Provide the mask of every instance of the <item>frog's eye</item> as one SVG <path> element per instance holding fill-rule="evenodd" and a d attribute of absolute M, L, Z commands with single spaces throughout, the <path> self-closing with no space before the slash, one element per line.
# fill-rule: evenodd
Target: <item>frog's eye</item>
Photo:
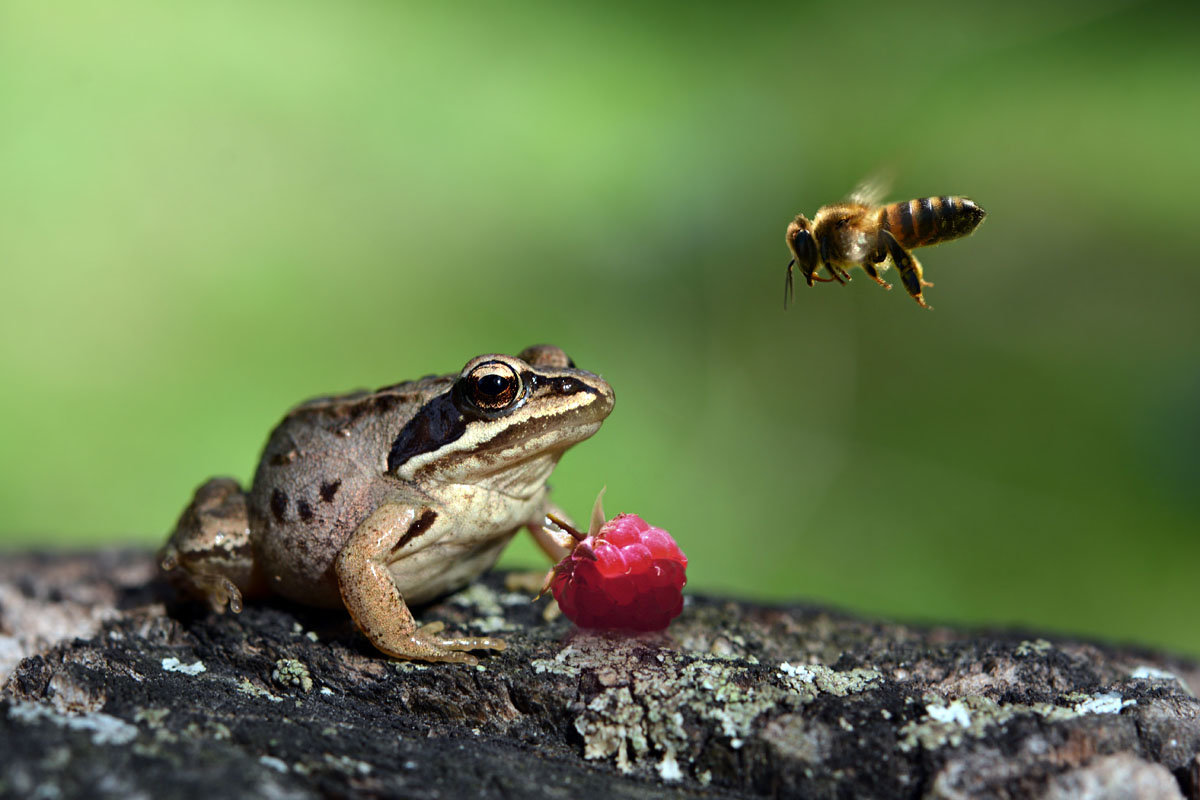
<path fill-rule="evenodd" d="M 484 411 L 499 411 L 511 405 L 520 398 L 522 386 L 520 376 L 507 363 L 496 361 L 480 364 L 464 377 L 465 394 L 472 404 Z"/>

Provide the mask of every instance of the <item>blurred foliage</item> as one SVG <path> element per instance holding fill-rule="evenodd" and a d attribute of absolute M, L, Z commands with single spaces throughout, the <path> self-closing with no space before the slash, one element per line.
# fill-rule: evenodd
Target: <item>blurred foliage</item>
<path fill-rule="evenodd" d="M 580 519 L 604 483 L 609 511 L 634 510 L 672 531 L 690 555 L 693 588 L 769 598 L 809 597 L 888 616 L 1047 627 L 1200 652 L 1196 566 L 1200 561 L 1200 229 L 1195 220 L 1200 58 L 1194 3 L 744 4 L 414 4 L 262 0 L 183 3 L 8 0 L 0 11 L 0 369 L 0 529 L 5 547 L 160 541 L 196 484 L 213 473 L 249 478 L 266 434 L 288 406 L 308 396 L 458 369 L 471 355 L 553 341 L 616 386 L 618 407 L 600 435 L 571 453 L 555 475 L 556 497 Z M 897 175 L 890 199 L 945 193 L 969 194 L 991 213 L 974 237 L 923 252 L 933 313 L 866 280 L 799 290 L 794 308 L 782 312 L 786 221 L 841 197 L 861 178 L 881 168 Z M 523 539 L 506 554 L 507 565 L 540 563 Z"/>

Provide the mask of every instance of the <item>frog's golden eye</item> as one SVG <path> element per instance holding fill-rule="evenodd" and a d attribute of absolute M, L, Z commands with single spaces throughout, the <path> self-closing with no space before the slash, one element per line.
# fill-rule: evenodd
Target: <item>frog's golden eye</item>
<path fill-rule="evenodd" d="M 465 394 L 472 404 L 484 411 L 499 411 L 517 402 L 521 395 L 522 385 L 520 377 L 510 365 L 499 361 L 495 361 L 482 364 L 474 368 L 464 379 Z"/>

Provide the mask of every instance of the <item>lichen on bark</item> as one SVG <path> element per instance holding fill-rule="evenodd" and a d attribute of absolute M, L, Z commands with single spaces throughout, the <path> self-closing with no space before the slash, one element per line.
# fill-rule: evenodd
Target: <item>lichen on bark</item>
<path fill-rule="evenodd" d="M 158 579 L 148 553 L 115 551 L 71 556 L 11 557 L 0 566 L 0 655 L 7 655 L 0 711 L 0 795 L 205 797 L 446 796 L 540 797 L 603 794 L 620 797 L 916 797 L 1103 796 L 1104 789 L 1129 783 L 1161 796 L 1200 797 L 1200 706 L 1194 694 L 1200 674 L 1194 662 L 1157 653 L 1044 636 L 920 627 L 867 620 L 804 604 L 770 607 L 694 595 L 667 633 L 634 637 L 578 632 L 563 618 L 548 622 L 527 595 L 506 591 L 498 574 L 423 610 L 421 616 L 473 634 L 504 635 L 510 647 L 474 667 L 394 662 L 375 652 L 341 614 L 277 602 L 250 606 L 238 616 L 177 604 Z"/>

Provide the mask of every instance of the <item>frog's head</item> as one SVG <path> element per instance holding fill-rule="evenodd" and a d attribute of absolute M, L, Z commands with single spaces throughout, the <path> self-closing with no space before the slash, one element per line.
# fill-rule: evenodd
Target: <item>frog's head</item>
<path fill-rule="evenodd" d="M 542 345 L 528 348 L 516 357 L 498 354 L 481 355 L 470 360 L 447 391 L 431 399 L 398 433 L 388 457 L 387 470 L 402 480 L 471 483 L 515 496 L 527 496 L 540 489 L 559 458 L 571 446 L 593 435 L 613 408 L 614 390 L 599 376 L 580 369 L 557 347 Z"/>

